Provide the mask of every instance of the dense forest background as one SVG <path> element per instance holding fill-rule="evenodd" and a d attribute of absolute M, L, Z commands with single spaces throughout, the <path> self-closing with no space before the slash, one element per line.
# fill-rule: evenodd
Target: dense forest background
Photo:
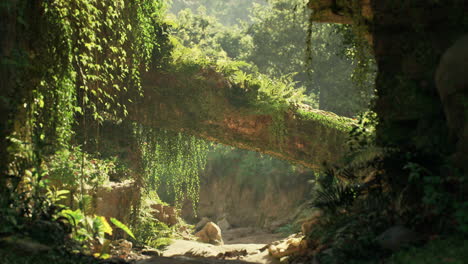
<path fill-rule="evenodd" d="M 360 53 L 350 26 L 334 24 L 309 23 L 311 11 L 306 6 L 306 1 L 282 1 L 222 1 L 215 3 L 208 1 L 173 1 L 169 11 L 175 15 L 176 25 L 173 30 L 175 37 L 185 46 L 191 48 L 194 54 L 200 53 L 213 60 L 232 60 L 242 64 L 241 69 L 248 73 L 258 72 L 271 78 L 285 79 L 295 84 L 295 89 L 303 89 L 307 97 L 305 101 L 311 106 L 336 113 L 343 116 L 352 117 L 367 110 L 374 94 L 375 64 L 372 58 L 369 45 Z"/>

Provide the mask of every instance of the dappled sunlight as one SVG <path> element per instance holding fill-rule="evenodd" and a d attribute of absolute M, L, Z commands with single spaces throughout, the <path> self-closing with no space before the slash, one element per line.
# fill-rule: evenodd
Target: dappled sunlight
<path fill-rule="evenodd" d="M 373 263 L 418 264 L 463 263 L 467 257 L 468 208 L 467 197 L 467 69 L 466 4 L 458 0 L 431 1 L 325 0 L 44 0 L 30 1 L 2 0 L 0 7 L 0 239 L 0 263 L 15 264 L 207 264 L 235 263 L 292 264 Z"/>

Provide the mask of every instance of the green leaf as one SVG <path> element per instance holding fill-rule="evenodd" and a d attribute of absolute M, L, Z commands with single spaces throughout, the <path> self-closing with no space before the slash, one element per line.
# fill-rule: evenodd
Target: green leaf
<path fill-rule="evenodd" d="M 112 230 L 113 232 L 112 228 L 108 222 L 107 222 L 106 218 L 102 216 L 98 216 L 98 218 L 100 218 L 102 222 L 102 228 L 103 232 L 109 235 L 112 235 Z"/>
<path fill-rule="evenodd" d="M 130 236 L 134 239 L 136 239 L 134 235 L 130 229 L 124 224 L 118 220 L 114 218 L 111 217 L 110 219 L 112 223 L 116 225 L 116 226 L 124 231 Z"/>
<path fill-rule="evenodd" d="M 68 190 L 58 190 L 56 193 L 57 196 L 66 195 L 64 194 L 68 194 L 71 192 Z"/>

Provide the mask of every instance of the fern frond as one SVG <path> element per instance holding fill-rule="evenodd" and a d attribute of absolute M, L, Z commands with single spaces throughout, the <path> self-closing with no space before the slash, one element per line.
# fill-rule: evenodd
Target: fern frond
<path fill-rule="evenodd" d="M 312 204 L 314 206 L 318 208 L 334 212 L 338 211 L 338 209 L 350 207 L 353 203 L 355 199 L 359 194 L 358 189 L 351 185 L 346 185 L 340 181 L 339 181 L 327 186 L 322 190 L 317 191 L 316 196 Z"/>

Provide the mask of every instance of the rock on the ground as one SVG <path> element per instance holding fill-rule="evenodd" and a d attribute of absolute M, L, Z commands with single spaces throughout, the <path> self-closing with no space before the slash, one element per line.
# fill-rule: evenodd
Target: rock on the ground
<path fill-rule="evenodd" d="M 376 240 L 382 248 L 388 249 L 394 251 L 398 250 L 404 245 L 415 242 L 419 240 L 419 236 L 413 231 L 401 225 L 397 225 L 390 228 L 385 231 L 380 235 L 376 239 Z"/>
<path fill-rule="evenodd" d="M 223 245 L 224 243 L 222 237 L 221 229 L 214 223 L 212 222 L 208 222 L 203 228 L 203 229 L 196 233 L 195 236 L 198 237 L 198 241 L 215 245 Z"/>
<path fill-rule="evenodd" d="M 195 231 L 200 231 L 207 223 L 211 221 L 208 217 L 202 217 L 202 218 L 195 226 Z"/>
<path fill-rule="evenodd" d="M 293 235 L 287 238 L 287 239 L 270 244 L 268 247 L 269 254 L 275 258 L 279 259 L 286 256 L 289 256 L 303 252 L 307 249 L 307 241 L 303 239 L 305 237 L 296 235 Z"/>
<path fill-rule="evenodd" d="M 99 187 L 96 191 L 88 190 L 90 195 L 96 195 L 95 203 L 96 202 L 95 207 L 88 213 L 108 217 L 106 218 L 114 217 L 125 223 L 130 219 L 134 202 L 140 199 L 139 189 L 133 180 L 127 180 L 122 182 L 110 182 L 103 186 Z"/>
<path fill-rule="evenodd" d="M 132 242 L 128 241 L 124 239 L 120 239 L 118 240 L 112 241 L 110 245 L 110 254 L 114 256 L 125 257 L 126 257 L 131 253 L 133 245 Z"/>
<path fill-rule="evenodd" d="M 153 214 L 155 218 L 169 226 L 172 226 L 178 223 L 178 212 L 176 208 L 172 206 L 167 206 L 160 204 L 154 204 L 150 206 L 153 210 Z"/>
<path fill-rule="evenodd" d="M 161 256 L 162 254 L 159 250 L 150 248 L 145 248 L 147 249 L 143 249 L 141 252 L 142 255 L 151 256 Z"/>

